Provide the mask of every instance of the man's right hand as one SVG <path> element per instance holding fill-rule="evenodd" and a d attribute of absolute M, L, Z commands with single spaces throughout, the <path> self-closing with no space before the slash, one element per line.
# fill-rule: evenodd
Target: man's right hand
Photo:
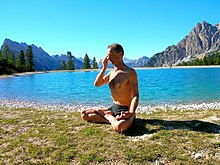
<path fill-rule="evenodd" d="M 107 69 L 108 65 L 109 57 L 108 55 L 102 60 L 103 68 L 106 69 Z"/>
<path fill-rule="evenodd" d="M 108 66 L 108 64 L 109 56 L 107 55 L 102 61 L 103 67 L 100 72 L 97 76 L 96 79 L 94 83 L 95 86 L 100 86 L 104 84 L 107 84 L 109 80 L 110 71 L 107 75 L 104 75 Z"/>
<path fill-rule="evenodd" d="M 122 111 L 120 115 L 119 117 L 119 115 L 117 116 L 116 117 L 117 120 L 126 119 L 127 119 L 135 115 L 135 113 L 132 113 L 128 111 Z"/>

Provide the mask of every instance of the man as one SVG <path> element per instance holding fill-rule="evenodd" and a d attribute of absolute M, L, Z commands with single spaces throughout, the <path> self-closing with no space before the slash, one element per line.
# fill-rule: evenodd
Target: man
<path fill-rule="evenodd" d="M 124 51 L 122 46 L 118 44 L 113 44 L 108 46 L 107 55 L 102 61 L 103 67 L 100 72 L 97 76 L 94 85 L 97 86 L 101 86 L 105 84 L 109 84 L 109 86 L 112 96 L 113 104 L 110 108 L 90 109 L 84 110 L 81 114 L 82 119 L 86 121 L 92 121 L 97 122 L 110 123 L 115 131 L 122 132 L 126 130 L 131 126 L 133 121 L 135 117 L 135 111 L 138 105 L 139 100 L 139 96 L 138 85 L 137 75 L 134 69 L 130 68 L 124 64 L 123 59 Z M 105 73 L 108 67 L 108 63 L 109 59 L 114 66 L 114 69 L 110 71 L 106 76 Z"/>

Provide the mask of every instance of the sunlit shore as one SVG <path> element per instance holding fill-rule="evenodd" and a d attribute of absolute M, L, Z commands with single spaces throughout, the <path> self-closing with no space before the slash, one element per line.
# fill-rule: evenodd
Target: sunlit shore
<path fill-rule="evenodd" d="M 15 108 L 30 108 L 38 110 L 42 110 L 59 111 L 76 112 L 80 112 L 85 109 L 92 108 L 90 107 L 97 108 L 97 109 L 102 106 L 97 106 L 97 107 L 86 105 L 66 104 L 44 104 L 33 102 L 23 101 L 4 99 L 0 99 L 0 108 L 3 107 L 7 109 Z M 174 104 L 154 105 L 139 105 L 136 111 L 138 113 L 143 113 L 150 114 L 154 112 L 161 111 L 173 111 L 180 110 L 178 111 L 193 110 L 204 110 L 215 109 L 220 110 L 220 102 L 216 101 L 218 102 L 204 103 L 206 102 L 201 103 L 181 104 Z"/>
<path fill-rule="evenodd" d="M 13 78 L 19 76 L 26 76 L 36 74 L 43 74 L 48 73 L 63 72 L 82 72 L 91 71 L 95 71 L 99 69 L 77 69 L 75 70 L 54 70 L 46 71 L 42 71 L 28 72 L 16 73 L 9 75 L 0 75 L 0 79 L 11 78 Z"/>
<path fill-rule="evenodd" d="M 19 76 L 24 76 L 36 74 L 41 74 L 57 72 L 83 72 L 96 71 L 101 69 L 77 69 L 75 70 L 59 70 L 43 71 L 27 72 L 11 74 L 12 75 L 0 75 L 0 79 L 11 78 Z M 176 68 L 174 69 L 179 68 L 220 68 L 220 65 L 211 65 L 207 66 L 181 66 L 159 67 L 136 67 L 133 69 L 138 70 L 156 69 L 167 69 Z M 111 69 L 110 67 L 109 70 Z"/>

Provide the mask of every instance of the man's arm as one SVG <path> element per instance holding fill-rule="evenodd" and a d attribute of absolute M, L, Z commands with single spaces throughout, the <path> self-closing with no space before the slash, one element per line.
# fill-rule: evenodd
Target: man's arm
<path fill-rule="evenodd" d="M 110 71 L 105 77 L 104 75 L 106 71 L 107 70 L 109 57 L 107 55 L 102 61 L 103 67 L 100 72 L 97 76 L 95 81 L 94 84 L 96 86 L 100 86 L 105 84 L 108 83 L 109 79 Z"/>
<path fill-rule="evenodd" d="M 135 111 L 138 105 L 139 101 L 139 97 L 138 82 L 137 75 L 135 70 L 133 68 L 129 73 L 128 75 L 129 79 L 130 87 L 131 85 L 132 97 L 133 95 L 131 102 L 129 112 L 131 113 L 135 113 Z"/>

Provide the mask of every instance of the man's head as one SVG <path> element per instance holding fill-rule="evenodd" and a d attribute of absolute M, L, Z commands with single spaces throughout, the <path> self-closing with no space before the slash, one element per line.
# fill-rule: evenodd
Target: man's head
<path fill-rule="evenodd" d="M 109 58 L 113 65 L 114 63 L 114 65 L 117 64 L 119 62 L 121 62 L 124 54 L 124 52 L 123 47 L 119 44 L 115 43 L 108 46 L 108 52 Z"/>
<path fill-rule="evenodd" d="M 107 47 L 113 50 L 117 53 L 120 53 L 121 52 L 123 57 L 124 53 L 124 50 L 122 46 L 119 44 L 115 43 L 110 45 Z"/>

